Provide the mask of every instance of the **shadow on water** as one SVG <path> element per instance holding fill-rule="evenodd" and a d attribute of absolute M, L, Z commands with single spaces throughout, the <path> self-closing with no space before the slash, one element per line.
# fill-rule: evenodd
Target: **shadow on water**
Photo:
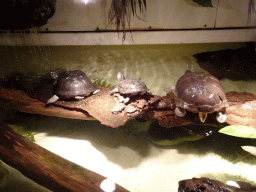
<path fill-rule="evenodd" d="M 247 182 L 253 185 L 255 185 L 256 183 L 256 181 L 251 180 L 241 175 L 237 175 L 224 173 L 218 174 L 208 173 L 204 173 L 204 174 L 200 176 L 202 177 L 215 178 L 219 178 L 217 179 L 224 183 L 228 181 L 242 181 Z"/>
<path fill-rule="evenodd" d="M 256 157 L 241 149 L 241 146 L 248 145 L 256 146 L 256 141 L 252 139 L 249 139 L 234 137 L 218 133 L 218 128 L 214 127 L 193 125 L 168 128 L 161 127 L 157 122 L 150 121 L 142 123 L 132 120 L 122 127 L 115 129 L 102 125 L 97 121 L 87 121 L 44 116 L 17 112 L 9 114 L 6 112 L 1 118 L 12 127 L 23 127 L 30 132 L 45 133 L 50 137 L 67 138 L 77 140 L 89 141 L 92 146 L 102 153 L 110 161 L 119 165 L 124 168 L 136 167 L 148 157 L 154 155 L 154 157 L 160 155 L 168 149 L 176 149 L 181 154 L 187 154 L 206 155 L 209 153 L 213 153 L 233 163 L 237 163 L 242 162 L 254 165 L 256 164 Z M 124 160 L 120 157 L 124 155 L 128 156 L 128 154 L 131 154 L 129 163 L 122 161 Z M 152 148 L 156 149 L 156 153 L 152 154 Z M 78 146 L 79 150 L 83 146 Z"/>
<path fill-rule="evenodd" d="M 219 133 L 218 131 L 220 128 L 215 127 L 207 125 L 206 126 L 200 125 L 194 125 L 182 126 L 170 128 L 166 128 L 162 127 L 156 122 L 149 127 L 149 135 L 151 135 L 151 139 L 156 146 L 166 149 L 177 149 L 180 154 L 192 154 L 205 155 L 211 153 L 218 155 L 227 160 L 233 163 L 243 162 L 254 165 L 256 164 L 256 157 L 243 150 L 240 146 L 246 146 L 248 145 L 252 146 L 256 146 L 256 140 L 254 139 L 243 138 L 235 137 Z"/>
<path fill-rule="evenodd" d="M 135 167 L 139 165 L 149 154 L 151 144 L 148 140 L 146 136 L 146 132 L 142 127 L 148 127 L 149 122 L 141 123 L 133 121 L 129 122 L 124 126 L 117 129 L 102 125 L 99 121 L 89 121 L 60 118 L 56 117 L 51 117 L 17 112 L 10 115 L 6 115 L 7 117 L 2 120 L 14 129 L 22 127 L 29 131 L 33 131 L 37 133 L 46 133 L 48 137 L 53 137 L 73 139 L 76 140 L 89 141 L 92 146 L 102 153 L 108 160 L 121 166 L 124 168 Z M 128 163 L 123 161 L 121 157 L 127 155 L 128 153 L 134 156 L 129 158 L 136 158 L 136 160 L 133 160 Z M 77 149 L 73 150 L 80 150 L 80 153 L 83 149 L 83 146 L 77 146 Z M 120 147 L 122 149 L 120 152 Z"/>

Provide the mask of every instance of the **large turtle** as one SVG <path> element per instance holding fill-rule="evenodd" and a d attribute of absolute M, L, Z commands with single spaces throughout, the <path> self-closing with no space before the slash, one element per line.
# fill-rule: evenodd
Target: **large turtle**
<path fill-rule="evenodd" d="M 47 104 L 55 102 L 60 99 L 67 100 L 78 100 L 83 99 L 83 98 L 92 94 L 96 94 L 100 91 L 96 89 L 88 78 L 83 72 L 78 70 L 73 70 L 75 71 L 66 71 L 58 73 L 59 72 L 51 72 L 51 76 L 55 79 L 56 79 L 56 88 L 55 95 L 48 100 Z"/>
<path fill-rule="evenodd" d="M 120 72 L 118 72 L 117 77 L 120 82 L 117 88 L 116 88 L 111 91 L 110 90 L 110 94 L 118 93 L 122 95 L 125 99 L 122 102 L 126 104 L 130 101 L 130 98 L 134 96 L 139 95 L 147 94 L 148 89 L 145 84 L 141 81 L 136 79 L 125 79 L 125 76 Z"/>
<path fill-rule="evenodd" d="M 219 112 L 216 118 L 218 122 L 222 123 L 226 121 L 227 116 L 220 111 L 224 108 L 228 106 L 228 102 L 225 95 L 223 88 L 220 82 L 217 78 L 210 74 L 205 72 L 196 72 L 186 71 L 184 75 L 179 79 L 175 87 L 176 102 L 176 106 L 175 113 L 179 116 L 183 117 L 186 113 L 186 110 L 199 114 L 200 121 L 204 123 L 206 120 L 208 113 Z"/>

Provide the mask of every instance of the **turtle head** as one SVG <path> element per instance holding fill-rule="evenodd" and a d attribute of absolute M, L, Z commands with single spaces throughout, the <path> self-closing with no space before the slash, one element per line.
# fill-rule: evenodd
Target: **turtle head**
<path fill-rule="evenodd" d="M 121 81 L 125 80 L 125 76 L 120 72 L 118 72 L 117 77 L 118 80 Z"/>

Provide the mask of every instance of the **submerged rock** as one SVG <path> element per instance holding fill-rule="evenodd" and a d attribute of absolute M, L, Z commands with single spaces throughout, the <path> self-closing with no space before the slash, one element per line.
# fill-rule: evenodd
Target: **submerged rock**
<path fill-rule="evenodd" d="M 179 187 L 178 191 L 181 192 L 255 192 L 256 190 L 256 186 L 253 186 L 249 183 L 238 181 L 237 182 L 233 181 L 233 183 L 238 184 L 235 186 L 227 185 L 219 181 L 210 179 L 205 177 L 201 177 L 203 178 L 195 178 L 184 180 L 179 181 Z"/>
<path fill-rule="evenodd" d="M 256 60 L 256 53 L 254 45 L 250 46 L 244 47 L 234 50 L 228 49 L 224 50 L 198 53 L 194 55 L 198 62 L 199 66 L 213 75 L 220 79 L 224 78 L 237 79 L 256 79 L 256 68 L 255 64 Z"/>

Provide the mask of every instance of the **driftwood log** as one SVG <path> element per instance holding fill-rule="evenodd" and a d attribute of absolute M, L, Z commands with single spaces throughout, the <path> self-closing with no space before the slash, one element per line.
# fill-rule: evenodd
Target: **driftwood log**
<path fill-rule="evenodd" d="M 41 185 L 53 191 L 70 192 L 80 192 L 84 191 L 101 192 L 100 185 L 102 181 L 106 179 L 106 178 L 96 173 L 86 169 L 59 156 L 43 148 L 38 145 L 31 142 L 24 137 L 14 132 L 11 128 L 0 121 L 0 159 L 9 165 L 17 169 L 26 176 Z M 117 184 L 115 192 L 127 192 L 127 190 Z"/>
<path fill-rule="evenodd" d="M 118 102 L 121 96 L 118 94 L 111 96 L 109 93 L 110 89 L 105 88 L 101 88 L 99 93 L 91 96 L 79 101 L 59 101 L 46 107 L 45 102 L 29 96 L 23 91 L 12 89 L 0 88 L 0 103 L 3 108 L 14 109 L 28 113 L 32 113 L 76 119 L 93 120 L 98 120 L 103 124 L 115 128 L 122 126 L 130 119 L 136 119 L 144 121 L 151 119 L 157 119 L 159 124 L 165 127 L 170 127 L 180 125 L 197 124 L 201 124 L 198 115 L 188 112 L 184 118 L 176 116 L 174 112 L 175 106 L 175 98 L 172 92 L 163 97 L 159 96 L 149 95 L 133 99 L 126 105 Z M 10 128 L 1 122 L 0 145 L 0 158 L 6 163 L 19 170 L 26 176 L 46 187 L 54 191 L 100 191 L 99 185 L 105 178 L 91 171 L 85 169 L 58 156 L 29 141 L 23 137 L 17 134 Z M 249 126 L 256 128 L 256 95 L 249 93 L 244 93 L 230 92 L 226 94 L 229 106 L 226 110 L 227 119 L 226 123 L 232 125 L 237 124 Z M 206 123 L 217 126 L 221 125 L 215 119 L 217 113 L 213 113 L 207 118 Z M 118 185 L 116 191 L 128 191 Z M 112 111 L 117 106 L 121 106 L 119 111 Z"/>
<path fill-rule="evenodd" d="M 23 91 L 12 89 L 0 88 L 0 102 L 2 107 L 9 108 L 13 108 L 23 112 L 41 114 L 51 116 L 55 116 L 74 119 L 94 120 L 98 120 L 103 124 L 115 128 L 122 126 L 130 119 L 137 119 L 142 121 L 146 121 L 150 119 L 157 119 L 160 125 L 167 127 L 171 127 L 179 125 L 197 124 L 201 124 L 198 114 L 188 112 L 186 116 L 182 118 L 175 115 L 174 111 L 175 107 L 175 98 L 173 93 L 170 93 L 163 97 L 152 95 L 148 95 L 131 100 L 128 105 L 123 105 L 121 110 L 116 112 L 111 112 L 112 109 L 121 104 L 117 101 L 122 97 L 118 94 L 113 96 L 109 94 L 110 89 L 104 88 L 100 88 L 101 91 L 97 94 L 91 96 L 79 101 L 59 101 L 46 107 L 44 102 L 29 96 Z M 244 92 L 242 93 L 232 92 L 228 92 L 226 96 L 230 106 L 226 110 L 227 119 L 226 123 L 233 125 L 235 124 L 249 126 L 256 128 L 256 95 Z M 220 125 L 215 118 L 217 113 L 211 113 L 205 123 L 218 126 Z"/>

